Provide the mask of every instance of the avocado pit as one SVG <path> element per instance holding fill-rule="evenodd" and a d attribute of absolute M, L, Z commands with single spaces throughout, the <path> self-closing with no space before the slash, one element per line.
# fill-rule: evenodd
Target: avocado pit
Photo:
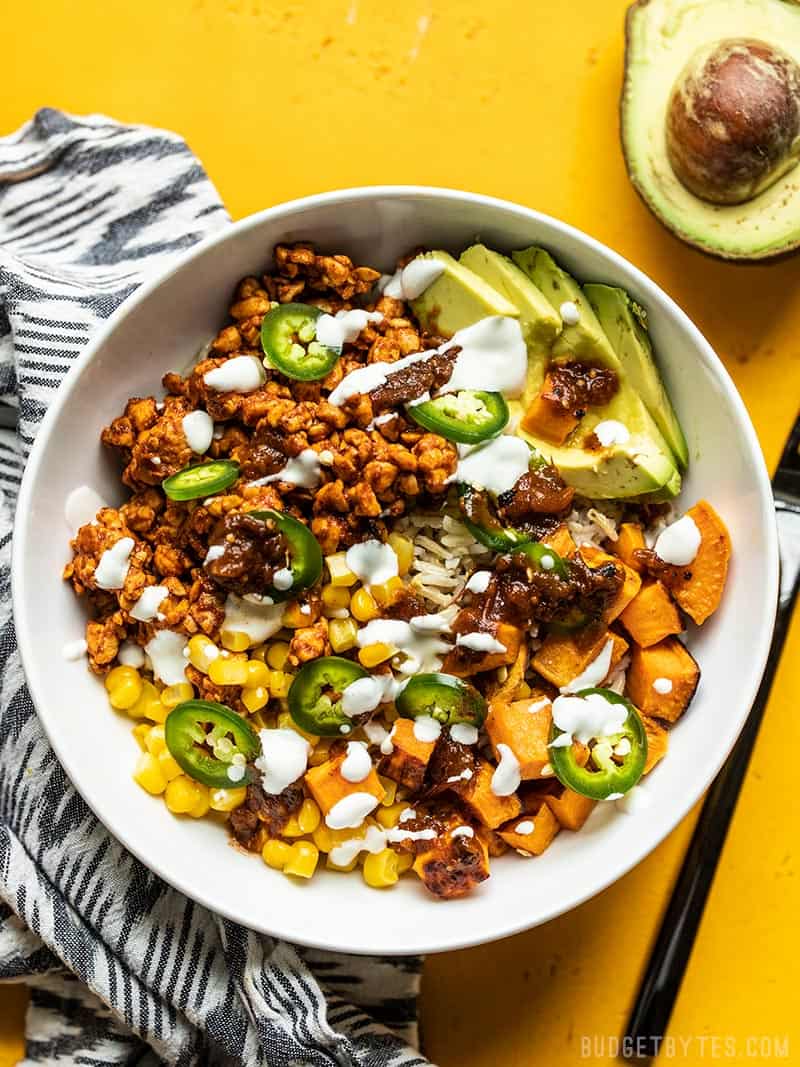
<path fill-rule="evenodd" d="M 676 176 L 687 189 L 703 200 L 724 205 L 746 203 L 768 188 L 795 166 L 800 158 L 800 65 L 779 47 L 751 38 L 731 38 L 698 48 L 679 75 L 672 90 L 666 114 L 666 139 L 669 161 Z"/>

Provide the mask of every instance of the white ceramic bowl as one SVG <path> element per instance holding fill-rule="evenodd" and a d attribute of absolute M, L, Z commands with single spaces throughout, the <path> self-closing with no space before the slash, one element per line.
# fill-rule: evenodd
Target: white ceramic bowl
<path fill-rule="evenodd" d="M 128 849 L 168 882 L 211 909 L 255 929 L 301 943 L 358 953 L 398 954 L 446 950 L 499 938 L 544 922 L 598 893 L 636 864 L 669 833 L 709 785 L 734 742 L 752 702 L 764 666 L 772 628 L 777 586 L 777 548 L 769 483 L 757 439 L 743 405 L 724 368 L 700 333 L 659 287 L 611 250 L 567 225 L 514 204 L 462 192 L 410 187 L 378 187 L 331 193 L 280 205 L 238 223 L 195 248 L 165 275 L 142 287 L 125 303 L 74 366 L 39 431 L 22 486 L 16 525 L 13 585 L 18 639 L 33 700 L 59 759 L 93 811 Z M 348 253 L 357 261 L 389 270 L 399 254 L 418 245 L 461 250 L 476 238 L 503 251 L 540 242 L 580 279 L 622 285 L 647 308 L 656 351 L 689 441 L 692 462 L 682 498 L 688 503 L 707 496 L 729 524 L 735 551 L 722 609 L 692 640 L 692 650 L 702 667 L 702 683 L 690 710 L 671 735 L 670 753 L 646 783 L 653 807 L 629 816 L 601 804 L 580 834 L 563 832 L 543 857 L 526 861 L 511 855 L 493 863 L 492 878 L 463 901 L 438 902 L 413 878 L 382 894 L 366 887 L 360 877 L 323 872 L 304 885 L 266 868 L 259 858 L 236 852 L 219 825 L 171 817 L 162 801 L 144 793 L 130 778 L 137 751 L 128 718 L 110 711 L 102 685 L 87 671 L 85 662 L 66 662 L 61 647 L 82 635 L 84 610 L 59 574 L 69 555 L 63 503 L 72 488 L 87 483 L 112 503 L 123 498 L 116 466 L 99 445 L 99 433 L 131 396 L 153 394 L 165 370 L 183 367 L 225 320 L 231 289 L 240 277 L 263 268 L 276 242 L 310 238 L 324 248 Z"/>

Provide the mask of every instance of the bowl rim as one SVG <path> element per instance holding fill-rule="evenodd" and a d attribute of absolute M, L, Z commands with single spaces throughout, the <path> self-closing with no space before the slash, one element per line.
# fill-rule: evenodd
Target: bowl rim
<path fill-rule="evenodd" d="M 110 826 L 103 811 L 91 802 L 72 773 L 69 759 L 49 728 L 48 716 L 38 709 L 47 705 L 37 675 L 26 666 L 34 663 L 33 638 L 36 629 L 24 596 L 23 560 L 25 556 L 20 530 L 28 513 L 52 425 L 75 391 L 82 372 L 121 322 L 170 278 L 208 251 L 274 218 L 290 219 L 293 215 L 321 205 L 350 205 L 362 200 L 398 197 L 458 201 L 466 208 L 481 204 L 545 225 L 552 230 L 587 247 L 627 273 L 663 314 L 676 320 L 686 332 L 721 389 L 738 433 L 743 435 L 759 496 L 758 524 L 765 541 L 763 604 L 771 621 L 750 650 L 750 669 L 742 693 L 739 718 L 729 744 L 721 750 L 710 774 L 702 776 L 678 798 L 666 827 L 643 842 L 639 838 L 618 863 L 607 866 L 594 881 L 558 900 L 529 920 L 490 920 L 477 932 L 414 946 L 413 953 L 432 953 L 461 949 L 500 940 L 552 920 L 591 899 L 630 872 L 675 829 L 714 780 L 738 738 L 758 690 L 771 645 L 779 586 L 779 560 L 777 530 L 770 482 L 761 447 L 743 401 L 728 372 L 711 345 L 691 319 L 655 281 L 619 253 L 577 227 L 539 211 L 502 198 L 439 186 L 385 184 L 343 188 L 285 201 L 234 222 L 198 242 L 143 282 L 96 332 L 63 379 L 37 431 L 22 478 L 13 528 L 11 588 L 16 635 L 23 669 L 32 701 L 48 740 L 73 785 L 104 827 L 121 845 L 167 884 L 216 914 L 238 923 L 244 923 L 236 908 L 210 902 L 202 887 L 153 867 L 143 850 L 132 846 L 124 829 Z M 304 938 L 293 931 L 290 940 L 309 947 L 362 955 L 406 956 L 409 951 L 390 942 L 357 948 L 337 940 L 334 923 L 330 939 Z M 266 924 L 250 927 L 271 936 L 287 937 Z"/>

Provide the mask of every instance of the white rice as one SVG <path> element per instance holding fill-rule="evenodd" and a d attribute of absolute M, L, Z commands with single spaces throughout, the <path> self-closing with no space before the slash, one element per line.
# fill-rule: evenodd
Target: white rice
<path fill-rule="evenodd" d="M 477 541 L 459 519 L 455 506 L 449 505 L 440 513 L 413 513 L 400 519 L 395 529 L 409 537 L 414 542 L 414 559 L 410 569 L 411 583 L 430 604 L 438 610 L 450 604 L 462 589 L 470 573 L 481 558 L 488 560 L 492 553 Z"/>

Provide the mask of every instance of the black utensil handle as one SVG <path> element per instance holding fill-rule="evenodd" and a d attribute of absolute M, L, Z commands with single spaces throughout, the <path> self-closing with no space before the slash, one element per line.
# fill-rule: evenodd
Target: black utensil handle
<path fill-rule="evenodd" d="M 781 592 L 773 638 L 764 675 L 750 713 L 736 744 L 708 792 L 646 968 L 621 1046 L 624 1060 L 656 1057 L 667 1028 L 691 952 L 763 716 L 786 638 L 797 593 L 797 561 L 793 559 L 783 561 Z M 800 522 L 800 516 L 790 508 L 786 518 L 796 527 Z"/>

